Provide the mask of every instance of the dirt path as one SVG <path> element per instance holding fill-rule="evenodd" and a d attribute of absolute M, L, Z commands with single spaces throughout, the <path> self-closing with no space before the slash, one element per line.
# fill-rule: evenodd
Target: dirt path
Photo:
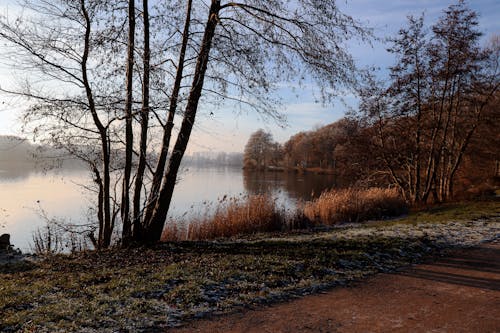
<path fill-rule="evenodd" d="M 168 332 L 253 332 L 257 333 L 272 332 L 414 332 L 500 332 L 500 241 L 476 248 L 456 251 L 432 263 L 419 265 L 398 274 L 381 274 L 350 287 L 337 288 L 325 293 L 306 297 L 286 303 L 255 310 L 250 310 L 232 315 L 193 322 L 187 326 Z"/>

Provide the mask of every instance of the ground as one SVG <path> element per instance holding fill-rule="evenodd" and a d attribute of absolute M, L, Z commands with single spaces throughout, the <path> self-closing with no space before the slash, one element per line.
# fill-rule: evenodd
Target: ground
<path fill-rule="evenodd" d="M 498 307 L 498 242 L 500 238 L 500 202 L 456 204 L 423 211 L 399 219 L 291 232 L 251 235 L 243 237 L 205 242 L 168 242 L 152 247 L 82 252 L 69 255 L 49 255 L 45 257 L 6 256 L 0 264 L 0 332 L 170 332 L 179 327 L 186 332 L 201 330 L 207 332 L 266 332 L 288 332 L 385 331 L 413 321 L 417 332 L 421 328 L 415 325 L 432 325 L 438 331 L 444 331 L 447 325 L 455 325 L 451 333 L 463 328 L 470 332 L 488 332 L 499 326 L 492 314 Z M 435 264 L 415 266 L 430 258 L 442 258 Z M 480 250 L 469 250 L 480 245 Z M 208 322 L 198 321 L 208 317 Z"/>
<path fill-rule="evenodd" d="M 168 331 L 173 333 L 204 332 L 278 333 L 309 332 L 498 332 L 500 328 L 500 241 L 469 249 L 455 251 L 433 262 L 414 266 L 396 274 L 381 274 L 348 287 L 337 288 L 321 294 L 308 296 L 291 302 L 243 312 L 224 317 L 219 317 L 195 322 L 178 330 Z"/>

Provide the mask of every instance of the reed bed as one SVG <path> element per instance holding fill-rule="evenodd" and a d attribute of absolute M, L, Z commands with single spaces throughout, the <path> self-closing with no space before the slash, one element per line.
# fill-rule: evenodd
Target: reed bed
<path fill-rule="evenodd" d="M 368 220 L 401 215 L 408 211 L 408 206 L 398 190 L 393 188 L 379 188 L 359 189 L 347 188 L 349 189 L 333 190 L 323 192 L 318 199 L 308 202 L 303 205 L 303 211 L 305 216 L 316 223 L 331 225 L 346 222 L 359 222 Z"/>
<path fill-rule="evenodd" d="M 282 230 L 287 223 L 283 212 L 279 209 L 275 199 L 268 195 L 250 195 L 242 197 L 223 198 L 213 207 L 206 208 L 207 212 L 200 217 L 195 218 L 187 222 L 180 222 L 168 223 L 162 235 L 162 240 L 167 240 L 171 241 L 180 240 L 204 240 L 235 236 L 237 235 Z"/>
<path fill-rule="evenodd" d="M 202 240 L 206 240 L 252 234 L 260 232 L 285 231 L 303 229 L 316 225 L 331 225 L 343 222 L 360 222 L 366 220 L 400 215 L 408 211 L 408 207 L 398 191 L 394 189 L 371 188 L 366 190 L 356 189 L 333 190 L 322 193 L 318 199 L 301 204 L 297 209 L 291 211 L 279 206 L 276 199 L 269 195 L 252 195 L 229 198 L 225 197 L 214 204 L 208 204 L 203 212 L 197 217 L 191 217 L 187 220 L 181 218 L 167 223 L 162 236 L 162 241 Z"/>

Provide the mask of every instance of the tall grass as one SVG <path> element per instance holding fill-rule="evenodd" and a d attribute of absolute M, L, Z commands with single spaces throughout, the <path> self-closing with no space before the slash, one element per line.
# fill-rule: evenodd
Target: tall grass
<path fill-rule="evenodd" d="M 162 240 L 201 240 L 212 239 L 259 232 L 265 232 L 281 230 L 286 227 L 287 220 L 283 211 L 278 208 L 275 199 L 268 195 L 251 195 L 247 196 L 226 199 L 225 197 L 217 203 L 213 212 L 206 212 L 204 216 L 192 219 L 189 223 L 176 221 L 172 223 L 168 223 L 162 235 Z"/>
<path fill-rule="evenodd" d="M 306 228 L 314 224 L 330 225 L 342 222 L 355 222 L 384 217 L 399 215 L 407 212 L 408 207 L 396 189 L 373 188 L 368 190 L 352 189 L 338 190 L 325 192 L 316 200 L 304 204 L 293 211 L 287 211 L 283 208 L 277 206 L 276 199 L 268 195 L 252 195 L 228 199 L 225 197 L 213 206 L 209 205 L 199 217 L 192 218 L 188 221 L 170 221 L 166 226 L 162 235 L 162 240 L 167 241 L 192 240 L 205 240 L 235 236 L 260 232 L 281 231 Z"/>
<path fill-rule="evenodd" d="M 331 225 L 343 222 L 358 222 L 373 219 L 400 215 L 408 211 L 408 205 L 396 189 L 373 188 L 367 189 L 359 189 L 347 188 L 349 189 L 333 190 L 323 192 L 318 199 L 305 203 L 303 207 L 304 215 L 312 221 L 323 224 Z"/>

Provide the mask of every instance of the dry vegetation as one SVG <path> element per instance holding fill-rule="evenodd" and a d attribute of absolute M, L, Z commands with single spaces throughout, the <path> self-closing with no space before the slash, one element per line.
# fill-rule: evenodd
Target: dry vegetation
<path fill-rule="evenodd" d="M 408 211 L 408 206 L 398 191 L 394 189 L 371 188 L 366 190 L 357 189 L 332 190 L 323 193 L 318 199 L 306 203 L 292 212 L 288 211 L 277 204 L 276 199 L 268 195 L 252 195 L 228 199 L 224 198 L 215 204 L 215 208 L 208 207 L 204 215 L 187 222 L 173 221 L 166 226 L 161 239 L 167 241 L 190 240 L 204 240 L 229 237 L 260 232 L 281 231 L 306 228 L 312 225 L 331 225 L 346 222 L 358 222 L 370 219 L 398 216 Z"/>
<path fill-rule="evenodd" d="M 279 212 L 275 199 L 267 195 L 251 195 L 243 197 L 223 198 L 216 205 L 214 213 L 207 212 L 203 217 L 196 218 L 188 223 L 180 223 L 174 222 L 167 225 L 163 232 L 162 239 L 170 241 L 177 240 L 202 240 L 233 236 L 243 234 L 281 230 L 285 223 L 284 213 Z"/>
<path fill-rule="evenodd" d="M 187 321 L 217 313 L 228 313 L 244 307 L 278 302 L 359 279 L 371 273 L 390 271 L 421 260 L 427 255 L 434 254 L 452 246 L 473 244 L 496 237 L 499 226 L 500 206 L 499 201 L 447 205 L 411 214 L 406 218 L 320 232 L 311 230 L 284 234 L 260 234 L 236 241 L 196 242 L 169 242 L 150 247 L 81 252 L 69 255 L 51 255 L 41 259 L 14 264 L 0 265 L 0 332 L 161 332 Z"/>
<path fill-rule="evenodd" d="M 387 269 L 405 265 L 416 260 L 413 254 L 425 251 L 427 245 L 419 240 L 402 240 L 390 238 L 360 238 L 355 241 L 349 240 L 317 239 L 310 237 L 306 240 L 289 239 L 229 242 L 186 242 L 166 243 L 153 248 L 78 253 L 70 256 L 61 255 L 49 257 L 40 263 L 18 267 L 0 267 L 1 296 L 0 301 L 0 332 L 154 332 L 165 331 L 181 322 L 214 312 L 223 313 L 244 306 L 270 303 L 284 300 L 294 295 L 298 296 L 375 273 L 385 257 L 377 256 L 380 251 L 390 254 L 391 261 L 387 263 Z"/>
<path fill-rule="evenodd" d="M 333 190 L 322 193 L 318 199 L 306 203 L 303 208 L 305 216 L 311 220 L 322 224 L 331 225 L 343 222 L 356 222 L 365 221 L 371 219 L 395 216 L 400 215 L 408 211 L 408 206 L 397 189 L 393 188 L 386 189 L 380 188 L 361 189 L 347 188 L 349 189 Z"/>

